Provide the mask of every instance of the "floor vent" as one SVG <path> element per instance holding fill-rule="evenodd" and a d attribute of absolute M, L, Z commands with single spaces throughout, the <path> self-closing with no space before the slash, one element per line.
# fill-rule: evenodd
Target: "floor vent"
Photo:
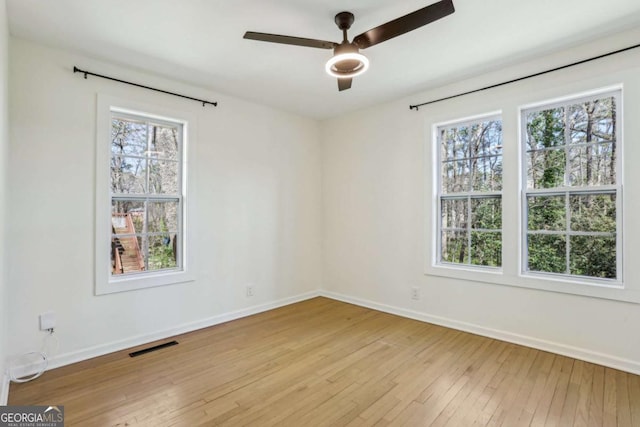
<path fill-rule="evenodd" d="M 135 357 L 151 352 L 162 349 L 168 347 L 173 346 L 178 344 L 178 342 L 174 340 L 175 341 L 168 342 L 151 347 L 133 352 L 128 354 L 131 357 Z"/>

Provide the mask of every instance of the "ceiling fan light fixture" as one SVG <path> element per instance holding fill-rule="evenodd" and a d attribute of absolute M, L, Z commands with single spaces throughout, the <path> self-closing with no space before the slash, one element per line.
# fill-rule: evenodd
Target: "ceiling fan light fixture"
<path fill-rule="evenodd" d="M 342 78 L 351 78 L 363 74 L 369 67 L 369 61 L 367 57 L 357 52 L 350 52 L 346 53 L 337 54 L 328 60 L 325 66 L 326 72 L 333 77 Z"/>
<path fill-rule="evenodd" d="M 453 0 L 440 0 L 427 6 L 373 28 L 357 36 L 350 42 L 347 34 L 355 19 L 353 13 L 346 11 L 341 12 L 335 15 L 334 21 L 343 36 L 342 42 L 338 43 L 329 41 L 265 33 L 260 33 L 247 31 L 244 36 L 245 39 L 299 46 L 334 50 L 334 56 L 325 64 L 325 69 L 328 74 L 338 79 L 338 90 L 342 91 L 351 88 L 353 78 L 367 71 L 369 67 L 369 60 L 363 55 L 359 53 L 361 49 L 366 49 L 409 32 L 440 19 L 455 12 Z"/>

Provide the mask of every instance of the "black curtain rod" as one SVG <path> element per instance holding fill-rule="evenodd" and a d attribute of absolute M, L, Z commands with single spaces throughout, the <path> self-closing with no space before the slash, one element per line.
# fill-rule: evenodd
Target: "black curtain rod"
<path fill-rule="evenodd" d="M 83 73 L 86 80 L 88 75 L 94 76 L 130 85 L 150 90 L 191 100 L 201 102 L 203 107 L 207 104 L 217 106 L 217 102 L 212 102 L 179 94 L 135 83 L 107 76 L 94 73 L 88 71 L 82 70 L 74 66 L 73 71 L 75 73 Z"/>
<path fill-rule="evenodd" d="M 471 94 L 505 85 L 557 71 L 578 65 L 610 56 L 634 49 L 640 47 L 640 43 L 632 46 L 624 48 L 586 59 L 569 64 L 561 66 L 529 75 L 511 80 L 495 84 L 481 88 L 450 96 L 414 105 L 410 105 L 410 110 L 414 109 L 418 112 L 419 107 L 447 100 Z"/>

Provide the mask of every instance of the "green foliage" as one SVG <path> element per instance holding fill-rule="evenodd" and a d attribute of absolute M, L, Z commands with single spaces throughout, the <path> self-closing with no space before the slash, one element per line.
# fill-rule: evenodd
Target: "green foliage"
<path fill-rule="evenodd" d="M 566 229 L 566 222 L 565 195 L 559 196 L 536 196 L 527 198 L 528 208 L 528 230 L 553 230 L 558 231 Z"/>
<path fill-rule="evenodd" d="M 565 237 L 561 235 L 546 235 L 530 234 L 528 237 L 529 270 L 534 271 L 558 273 L 566 273 L 566 244 Z"/>
<path fill-rule="evenodd" d="M 614 279 L 616 278 L 616 241 L 615 237 L 606 237 L 602 238 L 589 236 L 571 236 L 571 243 L 570 270 L 571 274 L 592 277 Z"/>
<path fill-rule="evenodd" d="M 501 199 L 498 193 L 502 188 L 502 124 L 500 120 L 485 120 L 468 124 L 451 126 L 440 130 L 440 135 L 442 166 L 442 191 L 448 195 L 441 198 L 441 213 L 443 233 L 441 244 L 441 257 L 444 262 L 492 266 L 501 266 L 501 230 L 502 226 L 501 213 Z M 455 196 L 460 193 L 474 192 L 474 195 Z"/>
<path fill-rule="evenodd" d="M 565 169 L 566 161 L 564 147 L 564 134 L 565 129 L 563 108 L 545 110 L 531 115 L 527 122 L 528 148 L 531 152 L 532 162 L 532 168 L 534 188 L 552 188 L 564 185 Z"/>
<path fill-rule="evenodd" d="M 471 254 L 471 264 L 498 267 L 502 265 L 502 234 L 500 231 L 502 228 L 502 206 L 500 198 L 471 198 L 472 207 Z"/>
<path fill-rule="evenodd" d="M 149 253 L 149 270 L 157 270 L 165 268 L 171 268 L 176 266 L 176 263 L 173 248 L 170 242 L 167 245 L 163 240 L 159 239 L 150 244 Z"/>
<path fill-rule="evenodd" d="M 496 232 L 471 232 L 471 245 L 473 249 L 471 255 L 471 264 L 498 267 L 502 265 L 502 233 Z"/>
<path fill-rule="evenodd" d="M 570 196 L 571 220 L 571 229 L 575 231 L 589 231 L 615 233 L 616 229 L 616 199 L 615 194 L 599 194 L 575 195 Z"/>
<path fill-rule="evenodd" d="M 168 234 L 163 236 L 155 236 L 149 237 L 149 270 L 156 270 L 166 268 L 171 268 L 176 266 L 176 259 L 171 239 Z M 167 232 L 167 226 L 164 218 L 160 218 L 158 227 L 160 232 Z"/>
<path fill-rule="evenodd" d="M 442 261 L 453 263 L 467 263 L 468 255 L 468 240 L 465 232 L 454 232 L 446 231 L 443 233 L 442 246 Z"/>
<path fill-rule="evenodd" d="M 615 103 L 612 97 L 558 108 L 534 112 L 527 115 L 527 145 L 529 160 L 528 172 L 529 188 L 562 189 L 555 195 L 532 195 L 527 197 L 528 231 L 527 237 L 528 267 L 530 271 L 549 272 L 591 277 L 616 279 L 616 197 L 613 191 L 604 191 L 596 193 L 583 193 L 566 188 L 572 185 L 591 186 L 596 191 L 599 184 L 608 184 L 615 180 Z M 576 148 L 571 144 L 584 144 Z"/>

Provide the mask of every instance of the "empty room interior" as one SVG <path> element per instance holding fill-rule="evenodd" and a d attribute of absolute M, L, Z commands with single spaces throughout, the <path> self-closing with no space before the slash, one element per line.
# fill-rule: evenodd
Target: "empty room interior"
<path fill-rule="evenodd" d="M 54 411 L 67 426 L 508 426 L 640 426 L 640 276 L 634 266 L 640 255 L 640 169 L 634 163 L 640 156 L 640 3 L 636 0 L 490 1 L 464 0 L 244 0 L 238 1 L 0 0 L 0 413 L 18 417 L 18 411 Z"/>

